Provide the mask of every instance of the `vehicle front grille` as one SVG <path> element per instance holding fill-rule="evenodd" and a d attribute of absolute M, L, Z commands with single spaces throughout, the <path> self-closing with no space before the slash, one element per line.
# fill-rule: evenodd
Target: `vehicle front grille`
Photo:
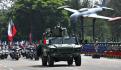
<path fill-rule="evenodd" d="M 73 51 L 73 48 L 60 48 L 56 49 L 56 52 L 59 53 L 73 53 L 74 49 Z"/>

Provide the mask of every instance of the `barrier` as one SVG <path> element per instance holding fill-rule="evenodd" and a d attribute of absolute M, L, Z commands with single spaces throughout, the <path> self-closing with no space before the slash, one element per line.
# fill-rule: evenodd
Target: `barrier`
<path fill-rule="evenodd" d="M 95 54 L 95 50 L 92 44 L 84 44 L 81 51 L 82 53 L 89 56 L 93 54 L 94 52 Z"/>
<path fill-rule="evenodd" d="M 102 57 L 116 58 L 121 58 L 121 43 L 117 42 L 107 42 L 109 43 L 102 42 L 104 43 L 100 42 L 96 45 L 98 45 L 98 53 L 100 53 L 100 55 L 104 56 Z M 83 51 L 81 52 L 87 55 L 91 55 L 95 53 L 94 43 L 89 43 L 87 44 L 83 44 L 83 47 L 81 51 Z"/>

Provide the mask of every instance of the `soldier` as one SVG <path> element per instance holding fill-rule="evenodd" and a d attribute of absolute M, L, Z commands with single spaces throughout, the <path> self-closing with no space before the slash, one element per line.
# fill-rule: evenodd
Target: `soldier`
<path fill-rule="evenodd" d="M 98 39 L 96 37 L 94 44 L 94 47 L 97 54 L 98 51 Z"/>

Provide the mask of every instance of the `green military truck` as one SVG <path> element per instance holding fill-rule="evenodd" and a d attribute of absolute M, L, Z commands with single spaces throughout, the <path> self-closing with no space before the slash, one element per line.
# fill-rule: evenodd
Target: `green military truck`
<path fill-rule="evenodd" d="M 69 66 L 73 64 L 74 61 L 76 66 L 80 66 L 81 64 L 81 56 L 80 54 L 81 50 L 81 46 L 78 42 L 78 38 L 77 37 L 69 36 L 68 36 L 66 31 L 68 30 L 65 28 L 58 28 L 53 30 L 55 31 L 55 30 L 58 32 L 60 31 L 62 32 L 58 34 L 54 34 L 52 33 L 54 32 L 50 33 L 54 35 L 50 35 L 50 36 L 46 38 L 46 45 L 41 46 L 42 51 L 41 49 L 42 64 L 44 66 L 48 66 L 46 65 L 50 66 L 53 66 L 54 64 L 54 62 L 63 61 L 67 61 L 67 62 Z M 59 31 L 57 31 L 57 29 L 59 29 Z M 61 34 L 63 35 L 60 35 Z"/>

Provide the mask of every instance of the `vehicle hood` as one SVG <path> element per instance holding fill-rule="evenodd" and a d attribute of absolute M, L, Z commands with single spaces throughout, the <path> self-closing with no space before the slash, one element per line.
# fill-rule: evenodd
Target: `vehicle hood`
<path fill-rule="evenodd" d="M 50 48 L 79 48 L 83 45 L 70 44 L 53 44 L 48 46 Z"/>

